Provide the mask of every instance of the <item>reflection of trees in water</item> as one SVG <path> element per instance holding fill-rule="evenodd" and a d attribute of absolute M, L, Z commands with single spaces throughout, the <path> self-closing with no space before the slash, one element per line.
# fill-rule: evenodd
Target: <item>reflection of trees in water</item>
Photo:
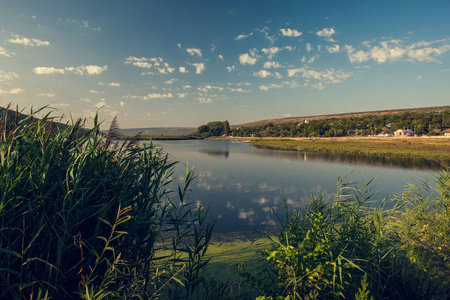
<path fill-rule="evenodd" d="M 351 154 L 329 153 L 308 152 L 300 151 L 278 150 L 265 150 L 254 153 L 263 156 L 268 156 L 276 158 L 282 158 L 308 161 L 318 161 L 334 163 L 341 163 L 359 165 L 364 165 L 382 167 L 389 167 L 415 169 L 434 170 L 439 170 L 443 167 L 439 162 L 420 158 L 404 158 L 388 157 L 370 156 Z"/>
<path fill-rule="evenodd" d="M 229 150 L 216 150 L 203 149 L 199 150 L 200 153 L 204 153 L 210 156 L 223 156 L 228 159 L 230 152 Z"/>

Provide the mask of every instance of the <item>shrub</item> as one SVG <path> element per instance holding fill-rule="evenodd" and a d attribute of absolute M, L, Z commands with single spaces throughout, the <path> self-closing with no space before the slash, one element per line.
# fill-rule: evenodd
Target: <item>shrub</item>
<path fill-rule="evenodd" d="M 334 299 L 338 298 L 355 299 L 447 299 L 450 295 L 450 264 L 449 260 L 450 240 L 450 176 L 448 168 L 444 168 L 433 184 L 425 180 L 419 185 L 411 185 L 403 192 L 390 200 L 377 201 L 371 200 L 375 193 L 370 181 L 361 188 L 357 185 L 344 183 L 343 179 L 339 177 L 337 193 L 329 202 L 325 201 L 324 193 L 316 197 L 311 196 L 311 202 L 305 212 L 289 212 L 285 207 L 285 215 L 279 217 L 281 229 L 274 239 L 272 248 L 262 253 L 266 260 L 264 273 L 251 274 L 241 267 L 242 276 L 262 295 L 256 299 Z M 392 208 L 386 209 L 387 203 Z"/>

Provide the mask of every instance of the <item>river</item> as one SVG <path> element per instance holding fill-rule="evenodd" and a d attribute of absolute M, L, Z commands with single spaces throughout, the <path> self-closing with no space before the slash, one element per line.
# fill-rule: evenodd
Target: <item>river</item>
<path fill-rule="evenodd" d="M 269 230 L 278 224 L 273 209 L 279 212 L 283 212 L 285 201 L 290 209 L 304 210 L 310 200 L 310 194 L 317 195 L 325 191 L 325 198 L 331 201 L 336 190 L 338 176 L 346 177 L 345 182 L 362 182 L 364 178 L 368 181 L 372 178 L 377 185 L 375 199 L 380 200 L 400 192 L 409 184 L 417 183 L 427 178 L 433 180 L 440 170 L 439 164 L 423 160 L 393 159 L 330 154 L 258 149 L 245 142 L 214 140 L 189 140 L 185 141 L 154 141 L 153 143 L 165 153 L 169 153 L 170 160 L 179 162 L 175 176 L 180 181 L 187 167 L 195 167 L 196 178 L 191 186 L 192 191 L 189 195 L 189 201 L 196 203 L 202 202 L 209 206 L 209 216 L 219 219 L 214 232 L 226 233 L 253 230 Z"/>

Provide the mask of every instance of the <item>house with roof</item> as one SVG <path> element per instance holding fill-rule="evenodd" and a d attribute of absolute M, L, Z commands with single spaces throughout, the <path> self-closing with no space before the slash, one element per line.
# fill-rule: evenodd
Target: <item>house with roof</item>
<path fill-rule="evenodd" d="M 442 131 L 442 132 L 444 135 L 445 136 L 450 136 L 450 128 L 448 129 Z"/>
<path fill-rule="evenodd" d="M 413 136 L 414 134 L 415 133 L 411 130 L 400 129 L 394 132 L 394 136 L 400 137 L 401 136 Z"/>

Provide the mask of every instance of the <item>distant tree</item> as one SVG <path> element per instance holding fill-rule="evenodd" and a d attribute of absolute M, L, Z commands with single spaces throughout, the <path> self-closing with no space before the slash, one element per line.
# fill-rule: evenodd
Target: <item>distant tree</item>
<path fill-rule="evenodd" d="M 223 123 L 224 130 L 224 134 L 227 136 L 229 135 L 231 131 L 229 122 L 226 119 Z"/>

